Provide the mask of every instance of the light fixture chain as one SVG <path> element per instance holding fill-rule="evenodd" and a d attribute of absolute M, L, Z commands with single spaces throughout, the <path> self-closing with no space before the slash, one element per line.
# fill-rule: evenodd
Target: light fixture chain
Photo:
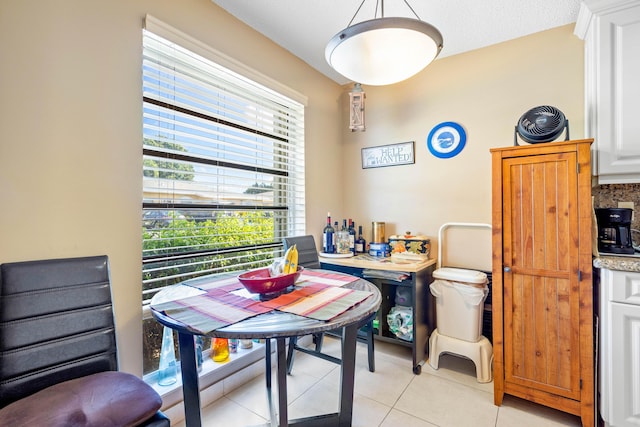
<path fill-rule="evenodd" d="M 381 13 L 381 18 L 385 18 L 384 5 L 384 0 L 376 0 L 376 4 L 374 14 L 375 19 L 378 15 L 378 10 L 380 7 Z M 351 26 L 362 7 L 367 0 L 363 0 L 360 4 L 358 8 L 349 22 L 347 28 Z M 404 2 L 409 9 L 415 16 L 419 20 L 421 20 L 419 16 L 408 2 L 408 0 L 404 0 Z"/>
<path fill-rule="evenodd" d="M 351 19 L 348 25 L 347 24 L 347 28 L 351 26 L 355 18 L 359 12 L 366 0 L 363 0 L 362 2 Z"/>
<path fill-rule="evenodd" d="M 414 10 L 410 5 L 408 2 L 408 0 L 404 0 L 405 3 L 408 7 L 413 13 L 419 21 L 420 20 L 421 20 L 417 13 Z"/>

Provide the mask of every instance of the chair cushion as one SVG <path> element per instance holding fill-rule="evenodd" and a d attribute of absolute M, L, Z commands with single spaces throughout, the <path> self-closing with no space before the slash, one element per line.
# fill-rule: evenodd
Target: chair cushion
<path fill-rule="evenodd" d="M 134 426 L 139 424 L 152 416 L 160 409 L 162 402 L 161 398 L 153 388 L 136 376 L 124 372 L 110 371 L 95 374 L 63 382 L 47 388 L 0 409 L 0 419 L 3 425 L 16 427 L 23 426 L 74 427 L 95 427 Z"/>

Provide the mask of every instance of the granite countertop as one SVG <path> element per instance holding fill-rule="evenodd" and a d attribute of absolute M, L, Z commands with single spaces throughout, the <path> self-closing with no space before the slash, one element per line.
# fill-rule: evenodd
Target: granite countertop
<path fill-rule="evenodd" d="M 601 255 L 594 257 L 593 266 L 597 268 L 604 268 L 612 270 L 626 271 L 635 272 L 640 272 L 640 257 L 630 257 L 610 255 Z"/>

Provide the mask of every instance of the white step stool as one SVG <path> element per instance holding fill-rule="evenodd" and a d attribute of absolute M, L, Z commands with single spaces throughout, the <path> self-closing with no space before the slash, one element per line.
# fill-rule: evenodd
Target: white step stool
<path fill-rule="evenodd" d="M 493 380 L 492 372 L 493 354 L 492 345 L 486 337 L 482 336 L 478 342 L 470 342 L 439 334 L 436 328 L 433 332 L 429 340 L 429 365 L 437 370 L 439 367 L 439 358 L 442 353 L 449 353 L 463 356 L 473 361 L 476 368 L 476 375 L 478 383 L 487 383 Z"/>

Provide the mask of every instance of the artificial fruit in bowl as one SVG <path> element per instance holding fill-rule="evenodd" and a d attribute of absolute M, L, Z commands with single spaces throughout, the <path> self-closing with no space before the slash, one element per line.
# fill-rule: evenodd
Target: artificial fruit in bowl
<path fill-rule="evenodd" d="M 288 274 L 296 272 L 298 267 L 298 251 L 295 244 L 287 249 L 283 258 L 279 258 L 273 261 L 273 262 L 269 267 L 269 273 L 272 277 L 276 277 L 283 274 Z"/>

